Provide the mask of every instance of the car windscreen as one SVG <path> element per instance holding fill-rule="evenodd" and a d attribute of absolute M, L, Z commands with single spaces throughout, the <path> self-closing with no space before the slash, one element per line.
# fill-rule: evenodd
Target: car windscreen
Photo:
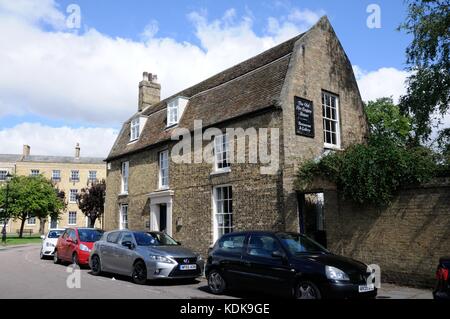
<path fill-rule="evenodd" d="M 49 239 L 54 239 L 59 238 L 64 231 L 62 230 L 51 230 L 53 231 L 49 231 L 48 236 Z"/>
<path fill-rule="evenodd" d="M 102 230 L 92 229 L 78 229 L 78 234 L 81 242 L 94 242 L 99 241 L 103 234 L 103 232 Z"/>
<path fill-rule="evenodd" d="M 141 232 L 133 232 L 135 239 L 138 246 L 153 246 L 158 245 L 158 243 L 156 239 L 151 235 L 149 233 Z"/>
<path fill-rule="evenodd" d="M 320 253 L 329 253 L 327 249 L 311 239 L 303 235 L 299 234 L 292 234 L 282 233 L 276 235 L 282 242 L 286 249 L 288 249 L 290 253 L 295 255 L 297 254 Z"/>
<path fill-rule="evenodd" d="M 162 232 L 149 232 L 148 234 L 152 236 L 156 241 L 156 245 L 167 246 L 175 246 L 179 245 L 179 243 L 168 235 Z"/>

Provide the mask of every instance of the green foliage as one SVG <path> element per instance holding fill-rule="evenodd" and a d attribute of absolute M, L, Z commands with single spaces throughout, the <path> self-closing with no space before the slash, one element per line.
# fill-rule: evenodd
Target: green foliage
<path fill-rule="evenodd" d="M 400 144 L 405 144 L 410 136 L 411 128 L 412 130 L 411 121 L 411 117 L 401 114 L 399 106 L 395 105 L 392 98 L 380 98 L 375 101 L 369 101 L 365 109 L 370 127 L 371 133 L 378 136 L 382 136 L 393 140 Z"/>
<path fill-rule="evenodd" d="M 106 189 L 106 183 L 103 179 L 102 181 L 97 183 L 93 183 L 89 188 L 82 189 L 79 195 L 77 195 L 77 201 L 79 207 L 85 215 L 89 218 L 91 227 L 94 227 L 96 219 L 102 216 L 104 212 L 104 208 Z"/>
<path fill-rule="evenodd" d="M 408 15 L 406 20 L 399 28 L 414 36 L 412 42 L 407 49 L 407 63 L 412 74 L 408 79 L 407 94 L 401 98 L 400 106 L 402 111 L 413 116 L 414 120 L 413 126 L 417 142 L 421 139 L 427 140 L 432 130 L 433 115 L 437 113 L 442 116 L 449 110 L 450 100 L 450 46 L 449 36 L 450 32 L 450 7 L 448 0 L 408 0 Z"/>
<path fill-rule="evenodd" d="M 421 146 L 411 147 L 406 144 L 409 135 L 410 121 L 408 117 L 401 115 L 397 106 L 393 104 L 392 99 L 385 98 L 369 103 L 366 109 L 369 121 L 370 132 L 367 144 L 356 144 L 341 152 L 330 153 L 317 161 L 309 161 L 303 164 L 299 170 L 296 185 L 297 190 L 306 190 L 315 178 L 323 178 L 335 183 L 342 196 L 361 204 L 384 205 L 388 204 L 401 186 L 422 183 L 430 179 L 435 172 L 436 168 L 434 153 L 429 149 Z"/>
<path fill-rule="evenodd" d="M 29 176 L 14 176 L 9 183 L 8 200 L 8 218 L 18 219 L 22 221 L 22 225 L 29 215 L 34 216 L 40 219 L 44 219 L 49 216 L 56 217 L 59 215 L 64 207 L 64 195 L 61 199 L 61 192 L 58 192 L 53 186 L 51 182 L 42 176 L 31 177 Z M 5 208 L 6 204 L 6 186 L 4 185 L 0 190 L 0 205 Z"/>

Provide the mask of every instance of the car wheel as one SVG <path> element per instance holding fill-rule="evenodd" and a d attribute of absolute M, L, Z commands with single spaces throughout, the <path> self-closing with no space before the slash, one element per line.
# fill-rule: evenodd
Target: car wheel
<path fill-rule="evenodd" d="M 91 274 L 97 276 L 101 274 L 101 266 L 100 259 L 97 255 L 93 255 L 91 261 Z"/>
<path fill-rule="evenodd" d="M 295 297 L 298 299 L 321 299 L 321 295 L 319 290 L 315 284 L 309 281 L 302 281 L 297 284 L 295 291 Z"/>
<path fill-rule="evenodd" d="M 143 261 L 139 260 L 134 265 L 133 269 L 132 278 L 133 282 L 140 285 L 144 285 L 147 281 L 147 271 L 145 263 Z"/>
<path fill-rule="evenodd" d="M 53 260 L 54 264 L 59 264 L 61 261 L 61 259 L 59 259 L 58 252 L 56 249 L 54 253 Z"/>
<path fill-rule="evenodd" d="M 221 294 L 226 290 L 226 285 L 227 287 L 225 280 L 222 276 L 221 273 L 217 270 L 212 270 L 209 274 L 207 279 L 208 281 L 208 286 L 211 292 L 214 294 L 220 295 Z"/>
<path fill-rule="evenodd" d="M 75 252 L 72 256 L 72 264 L 79 266 L 77 265 L 79 265 L 79 261 L 78 256 Z"/>

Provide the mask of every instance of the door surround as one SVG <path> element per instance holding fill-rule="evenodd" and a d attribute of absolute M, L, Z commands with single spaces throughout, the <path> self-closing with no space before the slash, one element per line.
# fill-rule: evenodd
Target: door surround
<path fill-rule="evenodd" d="M 166 233 L 170 236 L 172 236 L 172 207 L 174 191 L 172 190 L 165 190 L 163 191 L 153 192 L 148 195 L 150 199 L 150 231 L 159 231 L 160 227 L 160 204 L 165 204 L 167 212 L 167 224 Z"/>

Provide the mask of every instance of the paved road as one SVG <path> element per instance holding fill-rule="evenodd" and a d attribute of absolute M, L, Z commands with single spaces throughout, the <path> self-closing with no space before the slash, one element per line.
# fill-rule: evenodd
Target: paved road
<path fill-rule="evenodd" d="M 39 245 L 27 245 L 18 247 L 0 248 L 0 298 L 38 298 L 89 299 L 93 298 L 108 299 L 194 299 L 201 298 L 208 299 L 217 297 L 207 291 L 206 282 L 203 278 L 196 283 L 176 282 L 153 282 L 143 286 L 133 284 L 129 278 L 110 275 L 97 277 L 90 274 L 88 269 L 80 269 L 80 288 L 68 288 L 67 283 L 70 274 L 66 271 L 72 269 L 69 265 L 55 265 L 52 260 L 39 260 Z M 432 297 L 430 290 L 426 290 L 395 286 L 396 285 L 383 284 L 378 295 L 380 299 L 428 299 Z M 249 298 L 259 297 L 252 293 L 236 296 L 224 296 L 220 298 L 234 298 L 238 297 Z"/>
<path fill-rule="evenodd" d="M 195 284 L 183 282 L 173 282 L 167 283 L 159 282 L 142 286 L 133 284 L 128 278 L 108 275 L 98 277 L 90 275 L 88 269 L 81 269 L 80 288 L 67 288 L 67 280 L 70 275 L 67 271 L 68 265 L 55 265 L 52 260 L 39 260 L 39 246 L 35 245 L 29 246 L 0 249 L 0 298 L 69 298 L 74 299 L 81 298 L 136 299 L 157 299 L 162 298 L 166 299 L 201 298 L 212 298 L 216 297 L 206 291 L 206 281 L 202 280 Z"/>

